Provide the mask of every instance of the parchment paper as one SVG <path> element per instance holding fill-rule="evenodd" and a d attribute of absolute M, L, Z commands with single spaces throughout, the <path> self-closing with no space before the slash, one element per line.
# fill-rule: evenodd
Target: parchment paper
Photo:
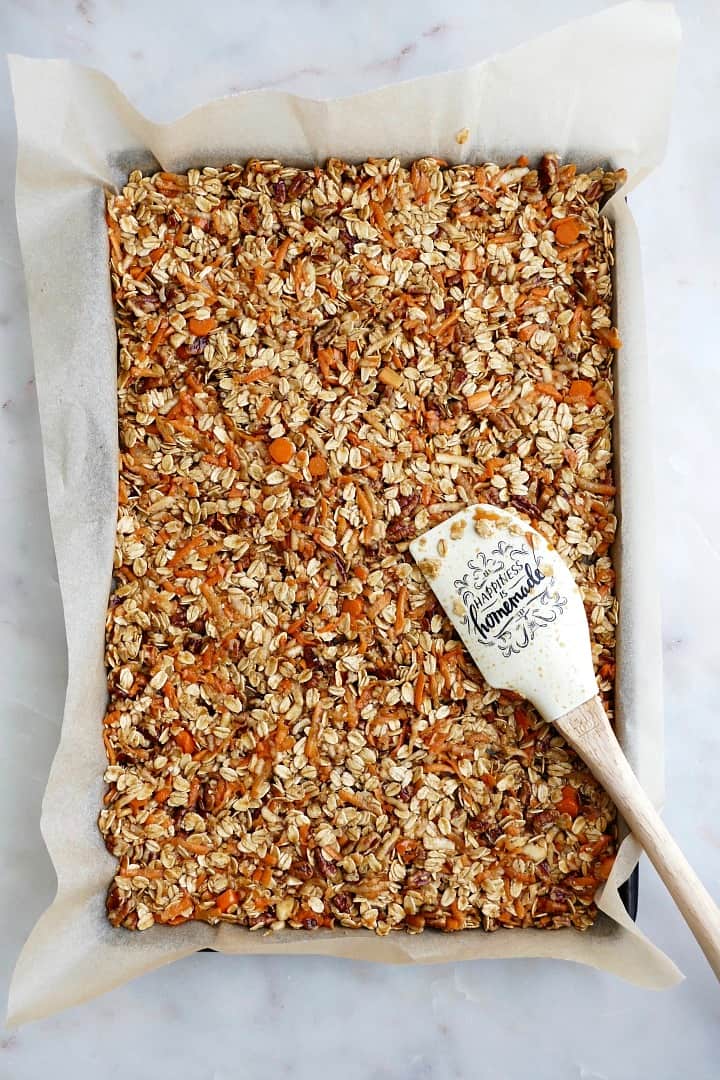
<path fill-rule="evenodd" d="M 41 828 L 58 877 L 57 897 L 34 928 L 21 954 L 11 985 L 9 1023 L 19 1024 L 82 1001 L 207 945 L 229 953 L 321 954 L 394 963 L 506 957 L 554 957 L 583 962 L 653 989 L 672 985 L 681 977 L 675 966 L 634 928 L 616 892 L 637 861 L 639 848 L 627 838 L 600 901 L 603 914 L 591 931 L 504 930 L 378 937 L 365 931 L 283 932 L 264 936 L 236 927 L 193 924 L 132 934 L 109 926 L 103 904 L 114 866 L 96 828 L 106 762 L 100 733 L 106 695 L 103 660 L 105 611 L 110 586 L 117 489 L 116 354 L 102 190 L 121 186 L 131 168 L 176 170 L 261 156 L 303 165 L 335 155 L 359 162 L 369 156 L 413 157 L 432 154 L 452 160 L 508 160 L 553 149 L 584 166 L 600 162 L 629 169 L 627 191 L 657 165 L 664 150 L 679 32 L 672 6 L 632 2 L 571 24 L 470 69 L 407 83 L 350 99 L 320 102 L 263 90 L 213 102 L 168 125 L 156 125 L 139 114 L 106 76 L 65 62 L 10 58 L 18 131 L 17 212 L 27 283 L 50 512 L 67 631 L 68 687 L 61 737 L 44 800 Z M 637 239 L 624 198 L 616 196 L 608 207 L 617 228 L 617 318 L 624 345 L 618 357 L 617 464 L 621 489 L 621 616 L 618 701 L 619 727 L 633 764 L 656 803 L 662 798 L 661 676 L 657 601 L 653 579 L 653 538 L 642 292 Z M 454 135 L 467 126 L 471 138 L 461 147 Z"/>

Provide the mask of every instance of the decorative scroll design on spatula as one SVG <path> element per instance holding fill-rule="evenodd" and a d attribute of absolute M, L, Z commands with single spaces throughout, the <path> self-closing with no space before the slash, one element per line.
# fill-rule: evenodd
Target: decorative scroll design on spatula
<path fill-rule="evenodd" d="M 466 563 L 467 573 L 453 582 L 465 609 L 462 622 L 470 628 L 481 644 L 498 647 L 506 658 L 519 652 L 530 644 L 539 630 L 555 621 L 562 613 L 568 601 L 558 590 L 553 576 L 545 573 L 534 550 L 524 545 L 501 540 L 489 553 L 480 551 Z"/>

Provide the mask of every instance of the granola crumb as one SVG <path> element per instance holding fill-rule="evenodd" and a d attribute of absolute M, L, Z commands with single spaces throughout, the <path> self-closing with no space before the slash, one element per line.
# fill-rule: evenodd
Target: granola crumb
<path fill-rule="evenodd" d="M 428 559 L 423 559 L 418 562 L 418 566 L 423 575 L 427 578 L 433 578 L 437 576 L 440 571 L 442 564 L 441 560 L 436 558 L 432 558 Z"/>
<path fill-rule="evenodd" d="M 478 536 L 485 538 L 491 537 L 496 530 L 496 525 L 490 520 L 474 518 L 474 530 Z"/>

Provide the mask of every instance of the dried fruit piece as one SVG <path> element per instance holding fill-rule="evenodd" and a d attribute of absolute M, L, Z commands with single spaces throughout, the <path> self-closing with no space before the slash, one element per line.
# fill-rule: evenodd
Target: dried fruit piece
<path fill-rule="evenodd" d="M 554 226 L 556 239 L 558 243 L 564 246 L 569 246 L 575 243 L 580 235 L 581 227 L 581 223 L 578 218 L 573 217 L 570 217 L 559 220 Z"/>
<path fill-rule="evenodd" d="M 593 384 L 585 380 L 573 380 L 570 385 L 565 397 L 568 402 L 589 402 L 593 392 Z"/>
<path fill-rule="evenodd" d="M 308 468 L 311 476 L 315 478 L 320 478 L 326 475 L 328 470 L 326 461 L 322 456 L 315 454 L 309 459 Z"/>
<path fill-rule="evenodd" d="M 363 600 L 359 597 L 354 597 L 352 598 L 347 598 L 343 601 L 342 608 L 343 612 L 350 614 L 351 618 L 356 619 L 362 615 L 364 608 Z"/>
<path fill-rule="evenodd" d="M 294 448 L 290 440 L 284 437 L 280 437 L 273 440 L 269 446 L 269 453 L 274 462 L 278 464 L 286 464 L 291 460 L 294 455 Z"/>

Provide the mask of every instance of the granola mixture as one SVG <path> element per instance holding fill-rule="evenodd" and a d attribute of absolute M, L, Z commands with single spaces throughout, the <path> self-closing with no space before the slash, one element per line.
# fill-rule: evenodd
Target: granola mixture
<path fill-rule="evenodd" d="M 608 704 L 613 682 L 616 605 L 610 551 L 615 525 L 611 463 L 612 363 L 619 339 L 611 323 L 612 232 L 598 207 L 625 175 L 596 169 L 585 174 L 547 154 L 534 170 L 523 156 L 513 165 L 456 166 L 427 157 L 405 168 L 395 159 L 300 170 L 272 161 L 146 177 L 136 172 L 106 208 L 119 339 L 120 501 L 113 591 L 106 623 L 110 702 L 104 724 L 108 786 L 99 825 L 118 866 L 106 902 L 111 923 L 136 930 L 193 919 L 263 928 L 367 927 L 374 930 L 589 926 L 595 915 L 593 894 L 612 866 L 615 830 L 613 805 L 561 738 L 519 697 L 485 685 L 406 550 L 409 540 L 470 502 L 513 506 L 530 517 L 571 565 L 586 600 L 600 689 Z"/>

